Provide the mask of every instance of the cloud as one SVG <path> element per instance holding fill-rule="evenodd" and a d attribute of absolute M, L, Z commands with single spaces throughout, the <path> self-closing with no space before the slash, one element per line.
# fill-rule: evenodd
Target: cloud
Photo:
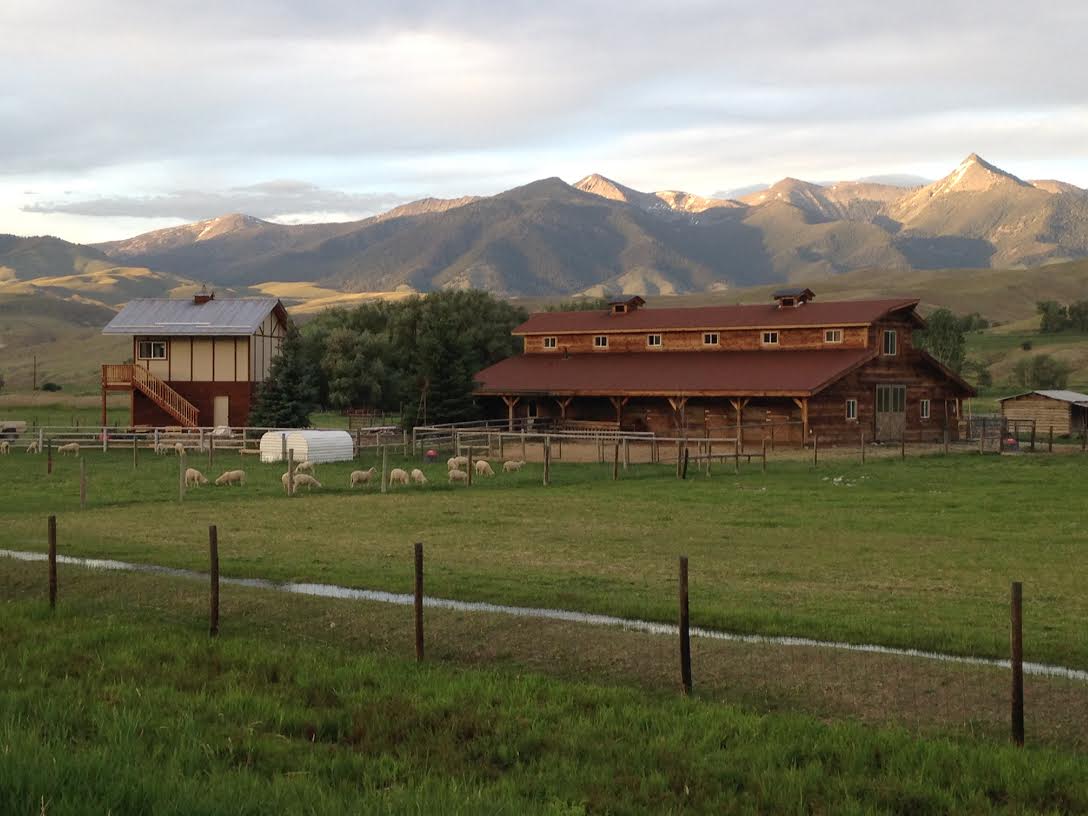
<path fill-rule="evenodd" d="M 218 192 L 182 190 L 152 196 L 112 196 L 60 202 L 38 202 L 21 207 L 25 213 L 56 213 L 100 217 L 166 217 L 190 220 L 201 220 L 229 213 L 240 212 L 262 218 L 271 218 L 302 213 L 336 213 L 358 218 L 366 217 L 389 209 L 409 200 L 403 196 L 390 193 L 353 193 L 324 189 L 307 182 L 285 179 L 237 187 Z"/>

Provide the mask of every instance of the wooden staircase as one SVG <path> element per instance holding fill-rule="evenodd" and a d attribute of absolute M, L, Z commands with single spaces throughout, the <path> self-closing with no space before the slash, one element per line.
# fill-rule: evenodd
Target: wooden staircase
<path fill-rule="evenodd" d="M 198 427 L 198 409 L 164 381 L 142 366 L 129 364 L 107 364 L 102 366 L 102 390 L 137 390 L 176 420 L 183 427 Z"/>

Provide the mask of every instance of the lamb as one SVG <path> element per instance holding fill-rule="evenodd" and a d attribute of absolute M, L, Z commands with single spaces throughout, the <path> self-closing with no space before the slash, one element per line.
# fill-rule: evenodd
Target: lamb
<path fill-rule="evenodd" d="M 376 467 L 372 467 L 367 470 L 354 470 L 350 475 L 349 487 L 354 487 L 360 484 L 369 484 L 376 471 Z"/>
<path fill-rule="evenodd" d="M 37 454 L 41 452 L 41 448 L 40 444 L 37 440 L 33 440 L 26 448 L 26 454 Z"/>
<path fill-rule="evenodd" d="M 215 480 L 215 486 L 220 486 L 225 485 L 230 486 L 234 484 L 245 485 L 246 475 L 243 470 L 227 470 Z"/>
<path fill-rule="evenodd" d="M 69 453 L 78 456 L 80 452 L 80 446 L 78 442 L 74 442 L 62 445 L 57 448 L 57 453 L 63 455 Z"/>
<path fill-rule="evenodd" d="M 468 473 L 456 468 L 449 471 L 448 478 L 450 483 L 459 482 L 468 483 Z"/>
<path fill-rule="evenodd" d="M 290 472 L 285 472 L 281 477 L 281 482 L 285 492 L 289 491 L 288 490 L 288 480 L 290 476 Z"/>
<path fill-rule="evenodd" d="M 308 460 L 305 460 L 296 464 L 295 469 L 296 473 L 308 472 L 312 474 L 314 469 L 314 463 Z"/>
<path fill-rule="evenodd" d="M 174 449 L 178 456 L 184 455 L 185 451 L 185 445 L 181 442 L 176 442 L 174 445 Z"/>
<path fill-rule="evenodd" d="M 518 472 L 527 463 L 523 460 L 511 460 L 504 462 L 502 469 L 504 473 Z"/>
<path fill-rule="evenodd" d="M 485 460 L 481 459 L 476 462 L 474 466 L 477 475 L 491 477 L 495 475 L 494 471 L 489 463 Z"/>
<path fill-rule="evenodd" d="M 459 468 L 467 467 L 468 463 L 468 457 L 464 456 L 456 456 L 449 459 L 447 463 L 448 470 L 461 469 Z"/>
<path fill-rule="evenodd" d="M 208 479 L 198 470 L 193 468 L 187 468 L 184 473 L 184 477 L 186 488 L 208 483 Z"/>
<path fill-rule="evenodd" d="M 6 441 L 0 441 L 0 455 L 6 455 L 10 453 L 10 442 Z"/>
<path fill-rule="evenodd" d="M 405 485 L 409 484 L 409 475 L 405 470 L 398 468 L 393 468 L 389 474 L 389 484 L 392 485 L 398 484 Z"/>
<path fill-rule="evenodd" d="M 321 488 L 322 484 L 312 476 L 308 474 L 296 474 L 294 480 L 294 488 L 297 493 L 298 488 L 304 486 L 309 490 L 314 487 Z"/>
<path fill-rule="evenodd" d="M 153 452 L 157 455 L 163 455 L 169 453 L 172 447 L 163 442 L 157 442 L 153 444 Z"/>
<path fill-rule="evenodd" d="M 416 469 L 411 470 L 410 477 L 413 482 L 419 485 L 424 485 L 428 483 L 428 480 L 422 470 Z"/>

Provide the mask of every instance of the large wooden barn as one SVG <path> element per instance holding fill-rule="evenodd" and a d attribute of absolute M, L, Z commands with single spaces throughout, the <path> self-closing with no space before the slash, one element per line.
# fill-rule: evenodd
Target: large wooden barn
<path fill-rule="evenodd" d="M 286 334 L 288 314 L 277 298 L 216 299 L 214 294 L 203 292 L 188 299 L 142 299 L 129 302 L 102 331 L 106 334 L 132 335 L 132 363 L 102 365 L 102 412 L 105 425 L 106 395 L 109 391 L 129 391 L 133 426 L 245 426 L 257 384 L 264 380 Z"/>
<path fill-rule="evenodd" d="M 774 424 L 779 437 L 807 443 L 816 433 L 821 440 L 857 442 L 863 429 L 867 438 L 884 441 L 937 441 L 947 428 L 952 439 L 957 438 L 962 399 L 975 395 L 970 385 L 913 343 L 913 332 L 925 325 L 914 299 L 852 301 L 817 303 L 810 289 L 790 289 L 775 293 L 773 304 L 649 309 L 640 297 L 615 300 L 608 310 L 536 313 L 513 331 L 524 340 L 524 351 L 477 373 L 475 393 L 495 416 L 548 418 L 557 422 L 592 421 L 614 423 L 626 430 L 650 430 L 660 434 L 733 433 L 739 425 Z"/>
<path fill-rule="evenodd" d="M 1037 390 L 1000 399 L 1002 417 L 1007 420 L 1034 421 L 1037 433 L 1048 433 L 1051 428 L 1056 435 L 1064 435 L 1079 434 L 1084 432 L 1088 415 L 1088 395 L 1068 390 Z"/>

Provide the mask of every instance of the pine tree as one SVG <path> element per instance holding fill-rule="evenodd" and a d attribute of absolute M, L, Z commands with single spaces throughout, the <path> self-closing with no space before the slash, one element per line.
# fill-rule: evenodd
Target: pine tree
<path fill-rule="evenodd" d="M 290 325 L 279 354 L 273 361 L 266 379 L 259 388 L 249 419 L 250 425 L 257 427 L 290 428 L 310 426 L 310 413 L 314 410 L 318 395 L 315 377 L 304 346 L 304 341 L 297 328 Z"/>

